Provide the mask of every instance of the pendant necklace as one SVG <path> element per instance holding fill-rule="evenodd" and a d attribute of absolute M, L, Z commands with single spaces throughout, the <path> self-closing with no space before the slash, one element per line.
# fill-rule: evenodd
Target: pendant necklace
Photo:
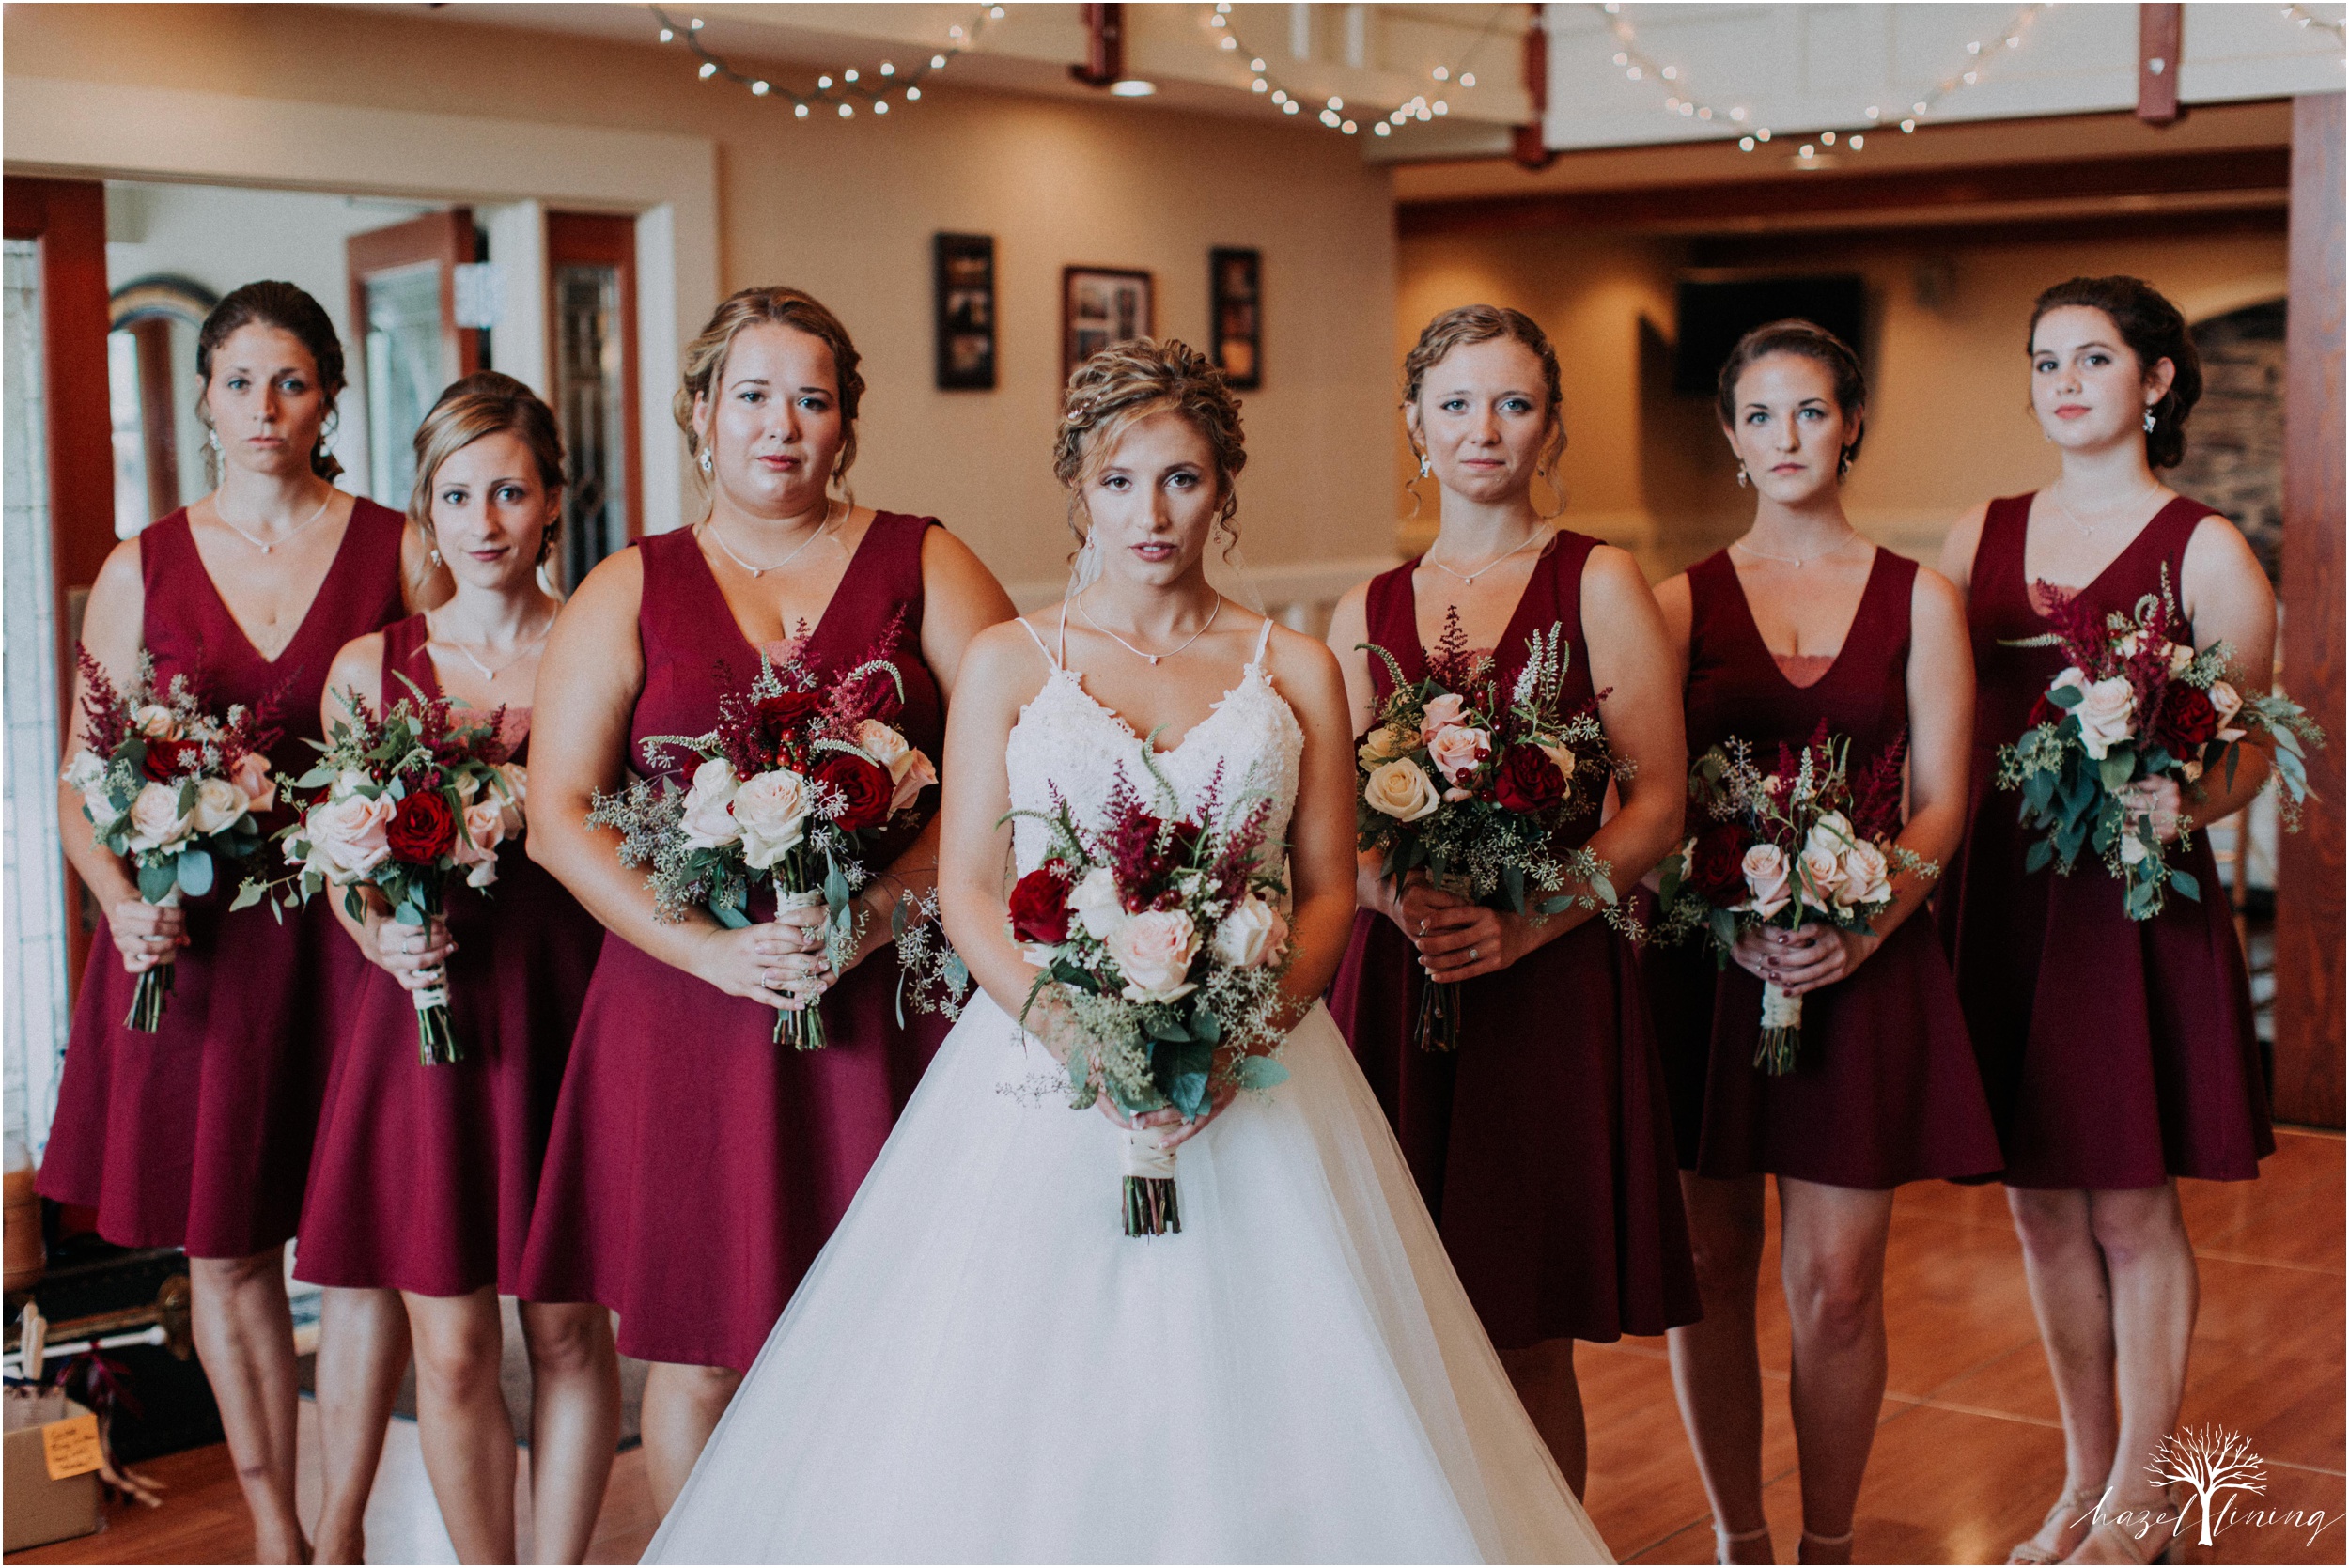
<path fill-rule="evenodd" d="M 1495 557 L 1472 572 L 1463 572 L 1429 556 L 1423 558 L 1427 564 L 1455 577 L 1471 588 L 1478 579 L 1504 562 L 1520 553 L 1536 543 L 1554 536 L 1549 530 L 1537 529 L 1517 546 Z"/>
<path fill-rule="evenodd" d="M 709 524 L 709 532 L 719 544 L 722 551 L 740 567 L 756 579 L 773 571 L 779 571 L 788 566 L 817 540 L 826 536 L 833 522 L 832 503 L 828 500 L 825 516 L 813 534 L 780 561 L 762 567 L 749 562 L 733 550 L 713 520 Z"/>
<path fill-rule="evenodd" d="M 2099 528 L 2140 505 L 2147 496 L 2158 493 L 2161 487 L 2157 479 L 2153 486 L 2127 498 L 2116 506 L 2108 508 L 2105 516 L 2097 523 L 2085 522 L 2065 502 L 2055 487 L 2051 487 L 2045 492 L 2068 520 L 2085 535 L 2092 538 Z"/>
<path fill-rule="evenodd" d="M 428 647 L 450 650 L 463 659 L 489 681 L 493 684 L 501 674 L 542 648 L 552 627 L 552 617 L 548 624 L 503 665 L 493 667 L 487 664 L 466 644 L 448 640 L 434 638 L 428 640 Z"/>
<path fill-rule="evenodd" d="M 1860 536 L 1856 529 L 1850 529 L 1836 545 L 1802 557 L 1773 555 L 1754 549 L 1741 540 L 1735 541 L 1735 547 L 1759 559 L 1792 566 L 1799 569 L 1811 563 L 1840 551 Z"/>
<path fill-rule="evenodd" d="M 1153 666 L 1158 665 L 1162 658 L 1181 653 L 1198 640 L 1214 623 L 1220 612 L 1222 598 L 1219 594 L 1209 614 L 1195 631 L 1181 644 L 1164 654 L 1151 653 L 1137 647 L 1097 621 L 1081 597 L 1076 600 L 1080 613 L 1095 629 L 1111 638 L 1135 656 L 1145 660 Z"/>
<path fill-rule="evenodd" d="M 212 499 L 216 519 L 266 555 L 272 552 L 275 544 L 288 542 L 323 517 L 334 499 L 337 492 L 330 483 L 327 495 L 319 507 L 310 517 L 274 540 L 261 539 L 227 519 L 219 506 L 217 492 Z"/>

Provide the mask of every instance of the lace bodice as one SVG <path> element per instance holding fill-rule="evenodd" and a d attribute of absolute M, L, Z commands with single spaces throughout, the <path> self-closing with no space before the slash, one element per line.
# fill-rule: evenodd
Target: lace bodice
<path fill-rule="evenodd" d="M 1159 803 L 1163 793 L 1142 760 L 1145 742 L 1127 721 L 1085 691 L 1081 674 L 1052 659 L 1052 673 L 1012 727 L 1005 751 L 1012 808 L 1050 814 L 1056 795 L 1068 801 L 1081 826 L 1097 822 L 1120 776 L 1128 780 L 1147 802 Z M 1297 794 L 1303 734 L 1298 720 L 1263 668 L 1269 622 L 1252 659 L 1236 684 L 1174 749 L 1157 753 L 1157 769 L 1174 786 L 1184 811 L 1195 810 L 1221 767 L 1223 802 L 1259 795 L 1274 802 L 1266 831 L 1269 841 L 1283 841 Z M 1014 822 L 1015 862 L 1021 875 L 1039 864 L 1048 843 L 1043 825 L 1023 817 Z"/>

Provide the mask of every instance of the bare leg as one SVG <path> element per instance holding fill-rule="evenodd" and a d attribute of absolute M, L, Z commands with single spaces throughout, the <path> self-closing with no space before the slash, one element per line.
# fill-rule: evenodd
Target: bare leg
<path fill-rule="evenodd" d="M 396 1291 L 330 1287 L 324 1290 L 317 1366 L 317 1400 L 323 1465 L 323 1498 L 315 1534 L 314 1561 L 358 1564 L 365 1561 L 364 1516 L 381 1453 L 387 1426 L 410 1353 L 407 1317 Z"/>
<path fill-rule="evenodd" d="M 1587 1483 L 1588 1457 L 1585 1418 L 1574 1364 L 1574 1340 L 1553 1339 L 1518 1350 L 1499 1353 L 1522 1403 L 1578 1500 L 1583 1497 Z"/>
<path fill-rule="evenodd" d="M 1756 1294 L 1765 1236 L 1765 1179 L 1758 1175 L 1720 1181 L 1683 1172 L 1682 1184 L 1703 1316 L 1699 1323 L 1671 1329 L 1668 1340 L 1674 1389 L 1714 1514 L 1723 1556 L 1731 1561 L 1773 1561 L 1761 1496 L 1762 1394 L 1757 1345 Z"/>
<path fill-rule="evenodd" d="M 2114 1372 L 2118 1391 L 2118 1436 L 2104 1485 L 2112 1511 L 2167 1510 L 2170 1503 L 2146 1468 L 2157 1444 L 2176 1427 L 2200 1297 L 2198 1273 L 2172 1182 L 2160 1188 L 2087 1193 L 2090 1224 L 2104 1259 L 2110 1305 Z M 2123 1561 L 2102 1538 L 2091 1538 L 2074 1557 L 2077 1561 Z M 2168 1543 L 2172 1521 L 2156 1526 L 2139 1548 L 2157 1551 Z"/>
<path fill-rule="evenodd" d="M 295 1473 L 298 1418 L 298 1377 L 289 1309 L 284 1283 L 282 1248 L 241 1258 L 191 1258 L 192 1331 L 195 1348 L 216 1398 L 238 1479 L 255 1525 L 257 1561 L 294 1564 L 307 1560 L 307 1547 L 296 1514 Z"/>
<path fill-rule="evenodd" d="M 508 1563 L 516 1559 L 514 1503 L 517 1442 L 500 1388 L 503 1327 L 495 1287 L 486 1286 L 467 1296 L 442 1298 L 405 1293 L 417 1362 L 419 1436 L 426 1467 L 447 1531 L 461 1561 Z"/>
<path fill-rule="evenodd" d="M 2023 1250 L 2027 1279 L 2057 1394 L 2065 1435 L 2066 1463 L 2065 1494 L 2088 1499 L 2077 1509 L 2068 1509 L 2035 1539 L 2058 1560 L 2078 1546 L 2089 1528 L 2087 1514 L 2115 1467 L 2119 1420 L 2115 1402 L 2112 1310 L 2104 1255 L 2092 1226 L 2091 1195 L 2083 1191 L 2009 1188 L 2008 1198 Z"/>
<path fill-rule="evenodd" d="M 1849 1563 L 1853 1514 L 1881 1410 L 1887 1358 L 1882 1281 L 1893 1192 L 1835 1187 L 1781 1177 L 1778 1184 L 1782 1225 L 1781 1275 L 1792 1328 L 1792 1410 L 1799 1455 L 1804 1527 L 1800 1561 Z"/>
<path fill-rule="evenodd" d="M 536 1558 L 543 1563 L 582 1563 L 591 1543 L 616 1446 L 621 1416 L 620 1386 L 609 1310 L 592 1303 L 524 1303 L 518 1304 L 533 1374 L 531 1470 Z"/>
<path fill-rule="evenodd" d="M 643 1403 L 642 1424 L 646 1468 L 656 1512 L 664 1517 L 683 1488 L 699 1455 L 739 1385 L 742 1374 L 729 1368 L 657 1362 L 649 1367 Z"/>

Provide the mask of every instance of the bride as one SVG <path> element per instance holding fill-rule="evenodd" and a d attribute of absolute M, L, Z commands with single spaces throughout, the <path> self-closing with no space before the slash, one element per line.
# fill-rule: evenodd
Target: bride
<path fill-rule="evenodd" d="M 1526 1417 L 1456 1279 L 1377 1105 L 1318 998 L 1341 958 L 1354 911 L 1353 744 L 1339 669 L 1326 648 L 1222 598 L 1206 579 L 1206 552 L 1230 535 L 1242 449 L 1237 405 L 1217 371 L 1187 346 L 1141 340 L 1097 354 L 1071 378 L 1055 460 L 1082 544 L 1079 589 L 1054 612 L 976 638 L 949 718 L 941 890 L 947 929 L 979 985 L 836 1233 L 793 1297 L 648 1551 L 646 1560 L 1611 1561 Z M 1292 1078 L 1268 1093 L 1220 1099 L 1194 1123 L 1162 1110 L 1137 1119 L 1180 1154 L 1180 1234 L 1128 1239 L 1117 1206 L 1123 1119 L 1066 1109 L 1067 1017 L 1037 1008 L 1026 1033 L 1013 1022 L 1035 976 L 1006 931 L 1005 862 L 1032 869 L 1045 847 L 1034 823 L 1003 824 L 1013 807 L 1098 815 L 1121 774 L 1150 797 L 1143 748 L 1191 807 L 1220 773 L 1223 799 L 1258 791 L 1276 802 L 1268 836 L 1287 839 L 1295 958 L 1284 984 L 1297 1022 L 1281 1056 Z"/>

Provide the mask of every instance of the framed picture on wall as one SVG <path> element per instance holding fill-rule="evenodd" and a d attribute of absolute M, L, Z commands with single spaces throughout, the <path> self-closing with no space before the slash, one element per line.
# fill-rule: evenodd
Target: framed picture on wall
<path fill-rule="evenodd" d="M 1262 385 L 1261 333 L 1261 252 L 1248 248 L 1215 248 L 1210 251 L 1210 287 L 1213 358 L 1233 387 L 1250 391 Z"/>
<path fill-rule="evenodd" d="M 1069 265 L 1064 269 L 1063 325 L 1064 378 L 1083 361 L 1112 344 L 1155 334 L 1153 275 L 1147 271 Z"/>
<path fill-rule="evenodd" d="M 942 233 L 934 236 L 934 276 L 936 333 L 936 386 L 941 390 L 992 390 L 997 386 L 996 349 L 997 323 L 994 270 L 994 241 L 991 236 Z"/>

